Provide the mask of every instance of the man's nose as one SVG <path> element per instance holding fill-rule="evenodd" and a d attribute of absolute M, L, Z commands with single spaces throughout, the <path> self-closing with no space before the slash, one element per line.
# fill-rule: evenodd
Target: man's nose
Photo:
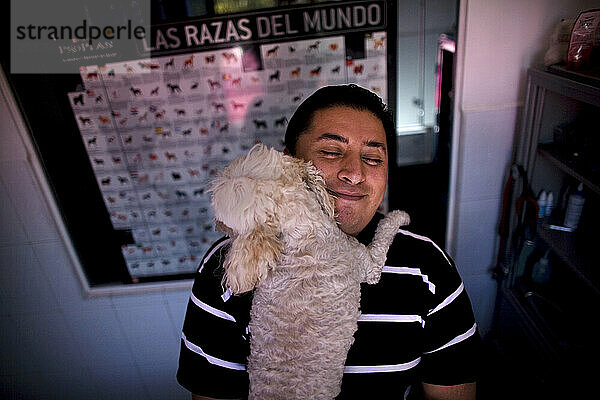
<path fill-rule="evenodd" d="M 341 162 L 340 169 L 338 173 L 338 178 L 344 182 L 356 185 L 364 181 L 365 177 L 362 163 L 360 157 L 354 156 L 343 157 L 345 158 Z"/>

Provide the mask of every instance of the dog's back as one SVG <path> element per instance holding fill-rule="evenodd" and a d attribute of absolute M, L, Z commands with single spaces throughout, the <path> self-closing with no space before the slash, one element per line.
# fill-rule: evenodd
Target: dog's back
<path fill-rule="evenodd" d="M 251 399 L 331 399 L 339 393 L 345 360 L 356 330 L 359 313 L 361 276 L 354 257 L 358 255 L 356 249 L 361 247 L 366 253 L 366 247 L 339 231 L 339 233 L 328 236 L 326 241 L 315 242 L 310 253 L 284 255 L 280 262 L 264 283 L 255 290 L 252 304 L 250 330 L 251 336 L 251 350 L 248 364 Z"/>
<path fill-rule="evenodd" d="M 353 342 L 360 311 L 360 283 L 367 281 L 374 283 L 379 280 L 388 249 L 399 226 L 408 223 L 408 216 L 404 213 L 395 211 L 381 221 L 371 245 L 367 248 L 354 238 L 343 233 L 334 222 L 314 227 L 312 244 L 294 252 L 284 253 L 277 266 L 254 292 L 250 321 L 251 347 L 248 368 L 250 376 L 250 399 L 331 399 L 339 394 L 347 354 Z"/>

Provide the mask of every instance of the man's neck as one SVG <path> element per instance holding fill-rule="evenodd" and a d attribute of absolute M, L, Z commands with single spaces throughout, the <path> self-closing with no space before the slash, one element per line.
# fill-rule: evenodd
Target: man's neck
<path fill-rule="evenodd" d="M 384 216 L 380 213 L 378 211 L 367 225 L 356 237 L 361 244 L 367 245 L 371 242 L 374 236 L 377 227 L 379 222 Z"/>

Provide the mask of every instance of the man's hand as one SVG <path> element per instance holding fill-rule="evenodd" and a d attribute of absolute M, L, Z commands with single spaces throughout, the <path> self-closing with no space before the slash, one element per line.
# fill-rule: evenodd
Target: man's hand
<path fill-rule="evenodd" d="M 445 386 L 422 383 L 422 386 L 425 400 L 476 400 L 476 383 L 469 383 L 452 386 Z"/>

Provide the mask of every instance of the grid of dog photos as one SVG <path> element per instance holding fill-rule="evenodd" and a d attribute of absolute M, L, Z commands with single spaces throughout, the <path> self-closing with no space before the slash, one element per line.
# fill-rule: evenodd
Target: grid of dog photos
<path fill-rule="evenodd" d="M 348 60 L 346 56 L 344 35 L 261 45 L 243 49 L 239 47 L 80 68 L 84 91 L 68 93 L 75 118 L 114 228 L 131 231 L 135 243 L 122 246 L 122 253 L 132 278 L 141 277 L 193 273 L 206 250 L 220 235 L 214 228 L 208 188 L 214 175 L 235 158 L 245 154 L 258 141 L 281 150 L 286 126 L 294 110 L 311 92 L 324 85 L 355 82 L 374 91 L 386 100 L 386 32 L 365 34 L 365 58 Z"/>

